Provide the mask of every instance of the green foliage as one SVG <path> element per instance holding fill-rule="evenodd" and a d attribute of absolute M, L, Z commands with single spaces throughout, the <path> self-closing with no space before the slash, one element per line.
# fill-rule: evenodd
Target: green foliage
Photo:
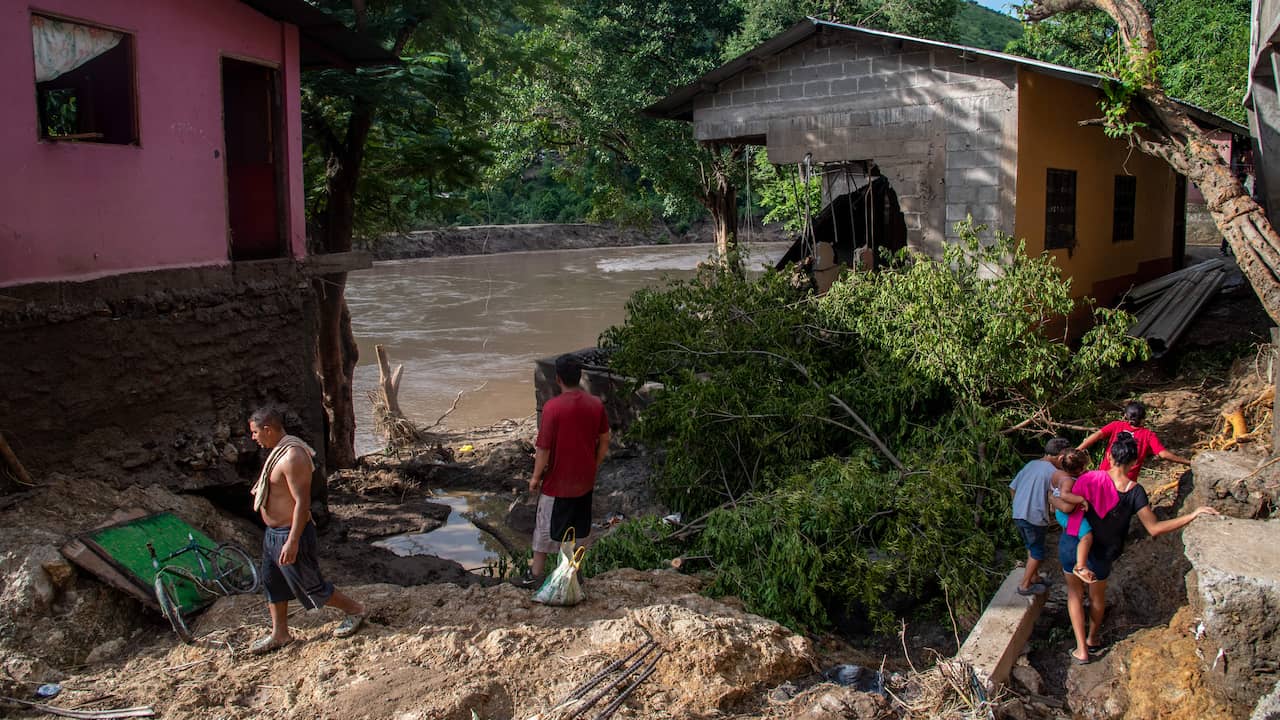
<path fill-rule="evenodd" d="M 615 349 L 612 365 L 625 375 L 662 382 L 665 387 L 632 430 L 642 440 L 667 446 L 667 458 L 655 481 L 660 500 L 691 518 L 710 512 L 704 532 L 681 550 L 650 526 L 603 541 L 594 549 L 612 564 L 658 567 L 677 555 L 708 555 L 714 564 L 711 593 L 739 595 L 751 609 L 797 628 L 822 628 L 837 618 L 866 616 L 883 629 L 916 598 L 942 594 L 963 610 L 975 610 L 998 575 L 996 550 L 1015 547 L 1004 486 L 1021 461 L 1007 429 L 1091 388 L 1106 367 L 1145 352 L 1140 342 L 1125 338 L 1126 315 L 1098 312 L 1099 324 L 1074 352 L 1047 330 L 1075 307 L 1050 255 L 1026 258 L 1021 244 L 1003 235 L 984 243 L 971 223 L 958 225 L 962 240 L 939 262 L 908 255 L 883 272 L 847 276 L 820 299 L 796 290 L 777 272 L 749 281 L 710 267 L 693 280 L 635 294 L 628 305 L 628 322 L 605 333 L 601 344 Z"/>
<path fill-rule="evenodd" d="M 315 223 L 330 201 L 328 180 L 342 164 L 358 163 L 361 169 L 355 190 L 355 234 L 367 236 L 411 226 L 457 203 L 460 192 L 477 183 L 492 151 L 483 121 L 484 112 L 500 101 L 485 78 L 509 73 L 528 59 L 506 40 L 517 18 L 539 20 L 545 0 L 399 0 L 365 5 L 363 36 L 386 47 L 399 47 L 403 65 L 388 68 L 332 69 L 309 72 L 303 75 L 304 170 L 309 222 Z M 360 151 L 349 147 L 351 121 L 372 109 L 373 123 Z M 353 28 L 357 24 L 352 4 L 344 0 L 326 0 L 318 4 Z"/>
<path fill-rule="evenodd" d="M 1002 51 L 1012 42 L 1022 37 L 1024 29 L 1017 20 L 1009 16 L 982 6 L 971 0 L 963 0 L 953 23 L 955 42 L 967 46 Z"/>
<path fill-rule="evenodd" d="M 802 230 L 807 214 L 816 215 L 823 207 L 821 180 L 817 174 L 812 174 L 806 181 L 801 182 L 795 167 L 770 164 L 766 151 L 762 148 L 753 154 L 752 179 L 752 189 L 759 206 L 766 211 L 762 223 L 782 222 L 785 229 L 795 232 Z"/>
<path fill-rule="evenodd" d="M 1146 0 L 1143 4 L 1150 15 L 1160 52 L 1155 74 L 1168 94 L 1238 122 L 1246 121 L 1242 102 L 1247 78 L 1250 6 L 1248 0 Z M 1028 26 L 1023 38 L 1009 45 L 1008 52 L 1109 75 L 1123 65 L 1124 55 L 1117 46 L 1117 31 L 1113 21 L 1099 10 L 1064 14 Z M 1147 68 L 1139 68 L 1134 73 L 1145 73 Z"/>
<path fill-rule="evenodd" d="M 593 0 L 563 5 L 550 23 L 519 33 L 515 39 L 538 62 L 503 80 L 504 101 L 488 121 L 500 151 L 498 175 L 510 177 L 542 161 L 544 149 L 555 149 L 561 179 L 591 203 L 590 217 L 649 224 L 657 207 L 666 217 L 686 218 L 701 209 L 720 174 L 735 173 L 735 164 L 722 152 L 696 144 L 689 124 L 643 117 L 640 110 L 715 66 L 719 43 L 737 21 L 732 8 L 723 4 L 675 0 Z"/>
<path fill-rule="evenodd" d="M 740 25 L 725 46 L 723 55 L 726 60 L 741 55 L 807 17 L 884 30 L 945 41 L 955 41 L 954 19 L 961 10 L 962 0 L 859 0 L 834 4 L 817 0 L 739 0 L 742 16 Z"/>
<path fill-rule="evenodd" d="M 585 555 L 582 570 L 584 576 L 589 577 L 620 568 L 633 568 L 644 569 L 669 567 L 669 561 L 680 554 L 680 547 L 675 543 L 666 539 L 672 529 L 653 516 L 643 516 L 620 525 L 603 540 L 591 546 Z"/>
<path fill-rule="evenodd" d="M 1027 257 L 1023 243 L 998 231 L 993 242 L 983 244 L 978 235 L 986 229 L 966 221 L 957 225 L 961 241 L 947 245 L 940 263 L 921 259 L 878 275 L 875 282 L 853 281 L 837 283 L 822 300 L 829 327 L 850 330 L 872 339 L 893 358 L 972 403 L 991 397 L 1016 394 L 1034 403 L 1042 403 L 1082 371 L 1067 344 L 1051 337 L 1052 326 L 1073 310 L 1069 279 L 1063 280 L 1051 254 Z M 1132 360 L 1144 352 L 1145 345 L 1136 340 L 1123 340 L 1114 324 L 1104 324 L 1089 334 L 1074 356 L 1089 358 L 1096 364 Z"/>

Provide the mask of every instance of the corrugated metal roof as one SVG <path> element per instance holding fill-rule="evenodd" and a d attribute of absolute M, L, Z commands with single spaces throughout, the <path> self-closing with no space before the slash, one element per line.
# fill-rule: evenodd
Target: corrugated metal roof
<path fill-rule="evenodd" d="M 937 47 L 1014 64 L 1036 72 L 1096 88 L 1109 78 L 1099 74 L 995 51 L 821 20 L 809 17 L 753 49 L 711 71 L 689 84 L 676 90 L 663 99 L 644 109 L 642 113 L 654 117 L 692 121 L 692 102 L 695 97 L 706 92 L 714 92 L 717 84 L 740 72 L 753 68 L 759 60 L 776 54 L 808 38 L 824 28 L 895 40 L 918 45 Z M 1249 132 L 1244 126 L 1189 103 L 1175 100 L 1191 116 L 1202 123 L 1247 136 Z"/>
<path fill-rule="evenodd" d="M 376 43 L 348 29 L 341 21 L 303 0 L 240 0 L 245 4 L 275 20 L 292 24 L 299 27 L 301 63 L 302 69 L 315 69 L 338 66 L 376 66 L 397 64 L 400 60 Z"/>

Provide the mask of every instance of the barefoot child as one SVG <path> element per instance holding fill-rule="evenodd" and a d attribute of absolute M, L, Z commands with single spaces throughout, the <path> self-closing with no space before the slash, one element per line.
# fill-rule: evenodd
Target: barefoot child
<path fill-rule="evenodd" d="M 1096 581 L 1094 574 L 1087 566 L 1087 558 L 1093 543 L 1093 536 L 1088 521 L 1084 516 L 1086 505 L 1084 498 L 1070 492 L 1076 478 L 1089 467 L 1089 456 L 1085 451 L 1078 449 L 1070 449 L 1061 454 L 1059 462 L 1065 474 L 1054 475 L 1050 504 L 1055 508 L 1055 517 L 1064 532 L 1078 539 L 1075 565 L 1071 573 L 1089 585 Z M 1073 532 L 1071 528 L 1074 522 L 1077 529 Z"/>

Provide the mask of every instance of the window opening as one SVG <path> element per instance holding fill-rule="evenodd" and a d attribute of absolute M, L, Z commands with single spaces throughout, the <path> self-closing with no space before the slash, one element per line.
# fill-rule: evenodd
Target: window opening
<path fill-rule="evenodd" d="M 134 144 L 138 141 L 135 102 L 133 38 L 129 34 L 94 26 L 32 14 L 31 22 L 39 135 L 42 140 L 96 142 L 111 144 Z"/>
<path fill-rule="evenodd" d="M 1113 242 L 1119 242 L 1133 240 L 1135 236 L 1136 196 L 1136 177 L 1129 175 L 1116 175 L 1114 189 L 1113 227 Z"/>
<path fill-rule="evenodd" d="M 1046 202 L 1045 245 L 1046 249 L 1073 249 L 1076 243 L 1076 199 L 1077 171 L 1071 170 L 1048 168 L 1046 180 Z"/>

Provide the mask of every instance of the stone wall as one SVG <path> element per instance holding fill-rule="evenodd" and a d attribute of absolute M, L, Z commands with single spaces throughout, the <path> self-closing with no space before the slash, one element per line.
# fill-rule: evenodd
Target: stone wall
<path fill-rule="evenodd" d="M 83 283 L 49 283 L 8 288 L 0 319 L 0 384 L 0 428 L 36 479 L 50 472 L 100 480 L 117 487 L 138 483 L 188 490 L 237 482 L 256 473 L 259 450 L 247 435 L 246 418 L 260 403 L 283 403 L 294 411 L 295 432 L 313 442 L 323 462 L 321 394 L 314 370 L 316 311 L 310 283 L 291 260 L 121 275 Z"/>
<path fill-rule="evenodd" d="M 1017 141 L 1017 68 L 1009 63 L 967 56 L 958 51 L 885 38 L 833 31 L 814 36 L 722 82 L 694 100 L 694 132 L 699 141 L 764 139 L 772 163 L 799 163 L 808 154 L 815 163 L 873 160 L 898 192 L 911 246 L 937 255 L 945 239 L 954 237 L 953 223 L 971 213 L 976 220 L 1012 233 Z"/>

